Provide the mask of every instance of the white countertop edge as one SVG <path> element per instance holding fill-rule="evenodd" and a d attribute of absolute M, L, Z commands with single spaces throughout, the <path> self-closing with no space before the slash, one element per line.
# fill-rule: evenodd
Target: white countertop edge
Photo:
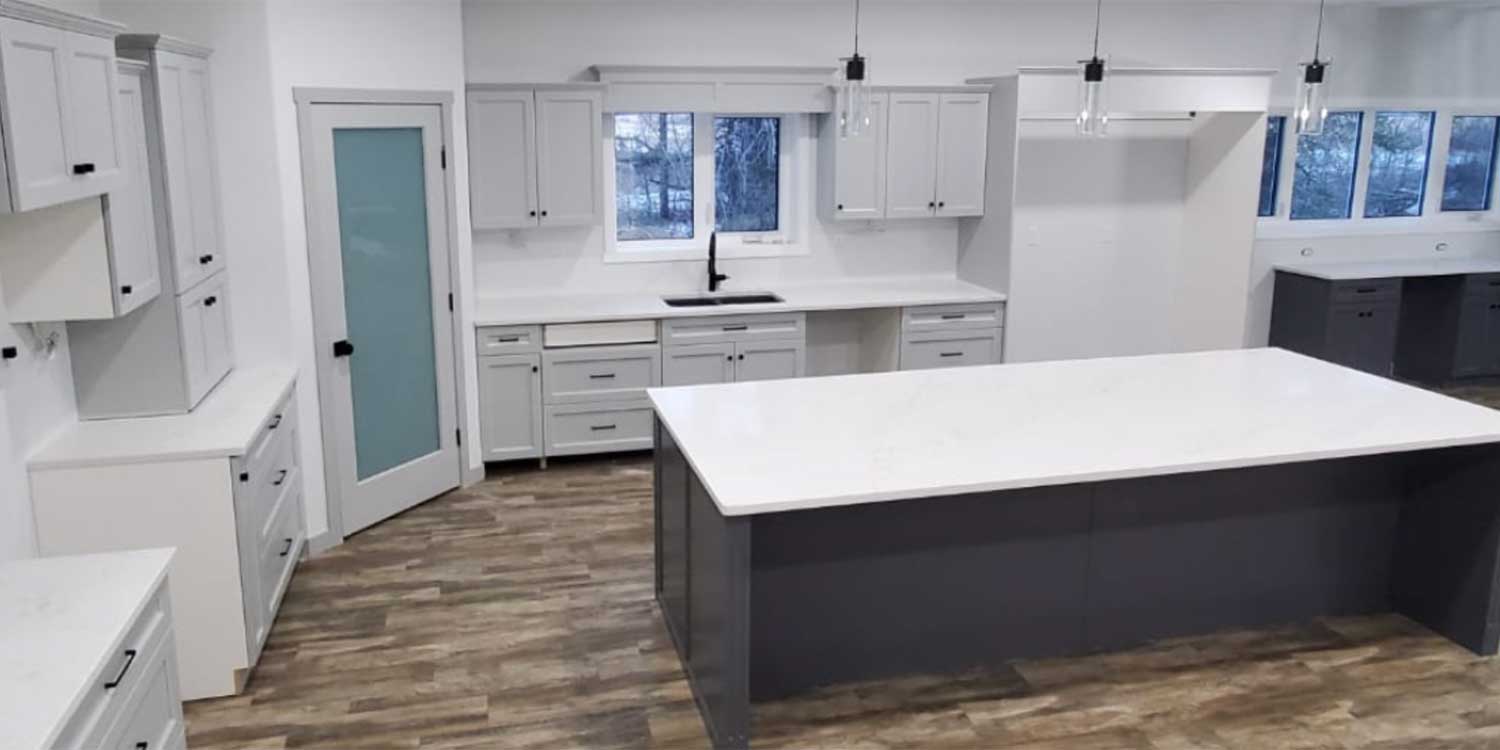
<path fill-rule="evenodd" d="M 121 456 L 101 456 L 93 458 L 69 458 L 49 459 L 42 457 L 55 440 L 60 437 L 60 433 L 43 442 L 26 461 L 27 473 L 37 473 L 56 470 L 198 460 L 230 457 L 246 454 L 259 431 L 272 416 L 268 413 L 248 438 L 244 441 L 232 444 L 221 443 L 205 447 Z M 266 372 L 287 379 L 272 402 L 277 403 L 283 402 L 296 387 L 297 375 L 295 368 L 281 368 L 264 368 Z M 128 417 L 122 419 L 150 419 L 179 417 L 185 415 L 166 415 L 162 417 Z M 205 399 L 214 397 L 212 391 Z"/>
<path fill-rule="evenodd" d="M 125 620 L 125 624 L 98 656 L 97 665 L 84 680 L 80 681 L 62 714 L 55 717 L 37 717 L 38 722 L 50 721 L 50 728 L 44 740 L 38 747 L 50 748 L 58 741 L 58 736 L 68 725 L 67 721 L 79 708 L 92 685 L 100 681 L 109 662 L 106 656 L 119 650 L 130 631 L 130 626 L 135 623 L 151 600 L 150 595 L 141 597 Z M 105 556 L 125 554 L 159 556 L 160 561 L 149 585 L 144 588 L 148 593 L 162 586 L 168 575 L 171 564 L 176 555 L 176 548 L 147 548 L 122 552 L 94 553 L 90 556 Z"/>
<path fill-rule="evenodd" d="M 942 497 L 1075 484 L 1091 483 L 1311 462 L 1500 443 L 1500 434 L 1490 436 L 1480 436 L 1341 450 L 1208 461 L 1193 464 L 1152 466 L 1060 476 L 1041 476 L 1024 480 L 939 487 L 908 491 L 893 491 L 844 496 L 830 496 L 788 501 L 771 501 L 726 508 L 720 500 L 712 485 L 694 466 L 694 470 L 722 515 L 734 517 Z M 683 451 L 690 465 L 692 459 Z"/>
<path fill-rule="evenodd" d="M 1322 261 L 1310 262 L 1282 261 L 1271 264 L 1273 270 L 1329 281 L 1347 281 L 1386 278 L 1423 277 L 1500 273 L 1500 258 L 1480 258 L 1422 258 L 1346 261 Z"/>
<path fill-rule="evenodd" d="M 725 307 L 670 307 L 660 300 L 664 296 L 688 296 L 699 292 L 667 293 L 641 293 L 639 301 L 640 307 L 616 312 L 606 311 L 553 312 L 528 315 L 486 316 L 476 315 L 472 323 L 473 327 L 533 325 L 631 320 L 710 317 L 764 313 L 833 311 L 950 304 L 1001 303 L 1008 302 L 1008 294 L 955 278 L 931 277 L 872 279 L 869 283 L 875 286 L 895 286 L 903 284 L 953 284 L 953 293 L 893 292 L 882 298 L 877 290 L 867 299 L 799 302 L 796 297 L 859 287 L 859 282 L 840 282 L 823 287 L 809 286 L 742 290 L 746 292 L 769 291 L 787 299 L 781 303 L 736 305 Z M 510 298 L 504 302 L 513 305 L 515 300 L 533 299 L 554 301 L 559 298 L 528 294 Z M 496 303 L 494 297 L 476 299 L 476 311 Z M 568 294 L 559 297 L 585 297 L 589 295 Z M 624 295 L 603 295 L 620 299 Z"/>

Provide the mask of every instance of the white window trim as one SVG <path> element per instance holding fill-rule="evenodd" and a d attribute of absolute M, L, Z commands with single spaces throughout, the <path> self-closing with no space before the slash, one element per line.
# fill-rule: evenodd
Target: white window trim
<path fill-rule="evenodd" d="M 713 118 L 717 116 L 740 116 L 730 113 L 694 113 L 694 238 L 681 240 L 619 241 L 616 209 L 614 141 L 614 117 L 606 116 L 603 130 L 604 222 L 604 263 L 622 263 L 696 261 L 706 260 L 709 235 L 715 222 L 714 179 L 714 139 Z M 809 115 L 801 114 L 781 114 L 778 178 L 778 230 L 774 232 L 719 233 L 717 250 L 720 259 L 788 257 L 810 254 L 808 227 L 812 205 L 813 153 L 814 146 Z M 764 114 L 744 114 L 759 117 L 771 116 Z"/>
<path fill-rule="evenodd" d="M 1441 211 L 1453 116 L 1500 116 L 1500 103 L 1401 102 L 1381 101 L 1330 107 L 1330 111 L 1361 111 L 1364 115 L 1356 161 L 1356 172 L 1351 217 L 1346 219 L 1314 219 L 1294 220 L 1290 219 L 1298 138 L 1289 109 L 1272 109 L 1268 116 L 1287 116 L 1287 125 L 1282 139 L 1275 214 L 1268 217 L 1258 217 L 1257 238 L 1282 239 L 1309 237 L 1395 235 L 1450 232 L 1500 232 L 1500 196 L 1493 196 L 1490 209 L 1483 211 Z M 1375 115 L 1376 111 L 1430 111 L 1436 114 L 1429 154 L 1426 188 L 1422 215 L 1417 217 L 1364 217 L 1364 211 L 1371 163 Z M 1500 156 L 1496 156 L 1494 168 L 1500 173 Z M 1500 174 L 1496 175 L 1496 187 L 1500 189 Z"/>

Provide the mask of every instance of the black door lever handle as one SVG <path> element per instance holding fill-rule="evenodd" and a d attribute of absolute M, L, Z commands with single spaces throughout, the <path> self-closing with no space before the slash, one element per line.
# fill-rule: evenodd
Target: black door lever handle
<path fill-rule="evenodd" d="M 332 348 L 333 357 L 344 357 L 351 356 L 354 352 L 354 348 L 351 342 L 346 339 L 333 342 Z"/>

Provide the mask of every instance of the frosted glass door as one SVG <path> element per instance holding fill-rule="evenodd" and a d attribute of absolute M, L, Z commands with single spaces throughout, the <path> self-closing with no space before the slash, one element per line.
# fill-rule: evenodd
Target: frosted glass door
<path fill-rule="evenodd" d="M 314 105 L 315 170 L 309 175 L 310 255 L 320 345 L 324 345 L 320 382 L 329 388 L 334 406 L 328 415 L 335 433 L 344 532 L 357 530 L 456 486 L 459 478 L 451 316 L 448 306 L 446 195 L 442 178 L 440 117 L 437 106 L 383 105 Z"/>

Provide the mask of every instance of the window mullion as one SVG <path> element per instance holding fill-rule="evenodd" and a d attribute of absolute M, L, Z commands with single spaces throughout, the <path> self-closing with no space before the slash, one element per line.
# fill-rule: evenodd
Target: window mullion
<path fill-rule="evenodd" d="M 709 235 L 716 227 L 716 209 L 715 205 L 716 189 L 714 166 L 714 134 L 715 116 L 711 113 L 696 113 L 694 122 L 695 142 L 694 171 L 694 200 L 703 224 L 699 245 L 706 248 Z"/>

